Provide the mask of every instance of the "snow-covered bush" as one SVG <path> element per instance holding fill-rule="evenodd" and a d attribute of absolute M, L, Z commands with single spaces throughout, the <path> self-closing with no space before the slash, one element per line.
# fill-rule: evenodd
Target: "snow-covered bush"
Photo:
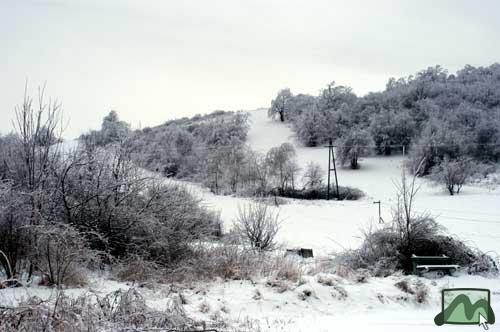
<path fill-rule="evenodd" d="M 340 269 L 345 268 L 353 270 L 365 269 L 377 276 L 386 276 L 400 270 L 408 273 L 412 271 L 412 255 L 423 256 L 437 256 L 446 255 L 456 264 L 461 266 L 471 273 L 480 273 L 485 272 L 498 273 L 498 266 L 494 259 L 475 248 L 471 248 L 462 241 L 446 234 L 445 229 L 441 226 L 429 215 L 415 214 L 412 208 L 418 189 L 415 183 L 416 176 L 407 181 L 404 171 L 401 183 L 397 184 L 397 206 L 394 210 L 392 225 L 388 225 L 376 230 L 370 230 L 365 234 L 363 243 L 358 249 L 341 252 L 337 256 L 337 261 Z M 474 266 L 481 266 L 475 270 Z"/>
<path fill-rule="evenodd" d="M 382 229 L 366 234 L 363 242 L 360 248 L 353 250 L 344 251 L 336 256 L 339 268 L 348 267 L 355 271 L 359 269 L 367 269 L 375 276 L 388 276 L 399 270 L 409 273 L 412 269 L 411 264 L 411 254 L 422 256 L 436 256 L 445 255 L 451 258 L 454 264 L 462 266 L 464 270 L 471 274 L 482 273 L 498 273 L 498 268 L 497 263 L 489 256 L 475 248 L 471 248 L 461 241 L 455 238 L 434 231 L 426 226 L 420 230 L 429 232 L 427 233 L 423 232 L 420 236 L 413 239 L 408 246 L 401 243 L 400 235 L 390 227 L 386 227 Z M 425 224 L 429 224 L 428 220 Z"/>
<path fill-rule="evenodd" d="M 172 267 L 167 269 L 170 280 L 185 283 L 197 282 L 201 280 L 210 281 L 219 279 L 226 280 L 254 280 L 260 278 L 268 278 L 268 280 L 283 280 L 293 283 L 298 283 L 303 273 L 299 260 L 292 257 L 283 257 L 282 252 L 260 252 L 253 250 L 249 250 L 240 244 L 228 243 L 224 241 L 222 243 L 200 246 L 195 249 L 197 251 L 190 258 L 180 261 Z"/>
<path fill-rule="evenodd" d="M 38 272 L 42 274 L 42 281 L 45 285 L 66 286 L 81 286 L 86 284 L 86 279 L 87 267 L 92 263 L 97 261 L 97 252 L 89 248 L 85 239 L 85 235 L 81 233 L 71 226 L 63 224 L 58 224 L 54 225 L 48 225 L 38 226 L 34 228 L 34 241 L 33 246 L 35 259 L 34 261 Z"/>
<path fill-rule="evenodd" d="M 284 191 L 275 193 L 278 195 L 284 197 L 299 199 L 310 200 L 327 199 L 328 195 L 327 193 L 328 189 L 324 184 L 323 186 L 314 188 L 298 189 L 287 189 Z M 339 186 L 338 195 L 336 189 L 333 184 L 330 189 L 330 198 L 338 200 L 357 200 L 364 196 L 364 193 L 360 190 L 356 188 L 343 186 Z"/>
<path fill-rule="evenodd" d="M 429 290 L 427 286 L 420 280 L 413 282 L 408 279 L 403 279 L 395 283 L 395 286 L 403 292 L 414 296 L 417 303 L 426 303 L 429 295 Z"/>
<path fill-rule="evenodd" d="M 474 171 L 474 163 L 469 159 L 465 159 L 461 158 L 456 160 L 450 160 L 449 158 L 445 157 L 441 163 L 433 167 L 431 170 L 430 178 L 437 184 L 445 186 L 450 195 L 459 194 L 462 186 L 471 180 L 472 174 Z"/>
<path fill-rule="evenodd" d="M 161 281 L 163 275 L 161 266 L 152 261 L 145 260 L 144 258 L 138 255 L 128 255 L 130 256 L 120 261 L 113 265 L 114 276 L 119 280 L 130 282 L 150 282 Z"/>
<path fill-rule="evenodd" d="M 248 203 L 247 205 L 238 207 L 238 214 L 235 223 L 236 232 L 240 235 L 244 242 L 251 246 L 250 247 L 259 251 L 270 251 L 276 249 L 277 245 L 276 241 L 276 237 L 280 227 L 280 223 L 279 214 L 271 210 L 271 209 L 268 205 L 257 202 L 253 203 Z"/>
<path fill-rule="evenodd" d="M 195 322 L 187 316 L 182 307 L 174 301 L 168 302 L 164 310 L 156 310 L 147 306 L 144 298 L 136 289 L 132 288 L 126 291 L 119 290 L 102 297 L 98 295 L 88 293 L 75 298 L 71 298 L 62 292 L 58 293 L 54 301 L 45 301 L 35 296 L 28 298 L 14 307 L 0 307 L 0 330 L 5 332 L 26 331 L 44 331 L 48 332 L 71 331 L 85 331 L 90 332 L 136 330 L 193 330 L 197 328 Z"/>

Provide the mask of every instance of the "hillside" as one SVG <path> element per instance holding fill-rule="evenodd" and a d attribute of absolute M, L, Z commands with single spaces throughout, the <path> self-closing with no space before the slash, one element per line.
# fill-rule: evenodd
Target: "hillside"
<path fill-rule="evenodd" d="M 372 227 L 377 227 L 378 207 L 372 202 L 382 200 L 382 218 L 388 222 L 391 218 L 391 213 L 395 200 L 395 187 L 394 182 L 399 180 L 401 173 L 402 156 L 385 157 L 379 156 L 364 158 L 361 169 L 357 170 L 338 167 L 339 184 L 357 187 L 368 195 L 359 201 L 307 201 L 289 200 L 289 203 L 280 207 L 280 212 L 283 222 L 279 238 L 290 247 L 298 246 L 312 248 L 318 254 L 325 254 L 345 248 L 354 248 L 359 244 L 362 231 Z M 436 217 L 438 222 L 462 239 L 466 239 L 482 250 L 500 252 L 499 238 L 494 234 L 500 234 L 500 217 L 497 210 L 497 203 L 500 197 L 500 190 L 494 186 L 483 184 L 465 187 L 460 195 L 450 197 L 441 187 L 433 185 L 424 179 L 418 179 L 421 186 L 416 202 L 416 209 L 421 212 L 427 212 Z M 282 123 L 268 119 L 266 110 L 262 109 L 250 112 L 250 129 L 248 135 L 248 142 L 253 149 L 265 153 L 269 148 L 285 142 L 292 142 L 297 150 L 297 159 L 302 169 L 310 161 L 315 161 L 324 166 L 326 182 L 326 171 L 328 150 L 321 147 L 303 147 L 298 143 L 289 127 Z M 229 196 L 217 196 L 196 185 L 190 185 L 200 198 L 210 207 L 221 210 L 226 228 L 231 228 L 233 220 L 236 215 L 238 204 L 243 204 L 247 199 Z"/>

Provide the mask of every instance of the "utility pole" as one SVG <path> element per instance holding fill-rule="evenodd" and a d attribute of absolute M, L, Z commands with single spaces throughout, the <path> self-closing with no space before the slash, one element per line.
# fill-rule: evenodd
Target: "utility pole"
<path fill-rule="evenodd" d="M 382 217 L 381 216 L 381 202 L 380 200 L 378 201 L 373 202 L 373 204 L 378 204 L 378 208 L 379 222 L 380 224 L 384 223 L 384 221 Z"/>
<path fill-rule="evenodd" d="M 328 181 L 327 196 L 327 200 L 330 200 L 331 177 L 331 172 L 333 171 L 334 173 L 337 198 L 338 200 L 340 196 L 339 193 L 338 180 L 337 175 L 335 158 L 334 151 L 334 147 L 332 141 L 330 137 L 328 148 L 329 148 L 328 167 Z"/>

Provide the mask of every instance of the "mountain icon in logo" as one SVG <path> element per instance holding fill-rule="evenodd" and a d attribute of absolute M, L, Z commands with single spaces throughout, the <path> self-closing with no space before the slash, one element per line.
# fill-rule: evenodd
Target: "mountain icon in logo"
<path fill-rule="evenodd" d="M 457 288 L 455 289 L 444 289 L 442 292 L 442 311 L 435 317 L 434 321 L 436 325 L 440 326 L 444 324 L 482 325 L 486 328 L 486 324 L 495 324 L 495 316 L 490 304 L 490 291 L 486 289 L 464 288 Z"/>

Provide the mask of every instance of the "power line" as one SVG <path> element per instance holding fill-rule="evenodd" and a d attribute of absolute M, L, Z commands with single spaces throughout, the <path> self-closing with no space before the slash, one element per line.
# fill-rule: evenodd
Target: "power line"
<path fill-rule="evenodd" d="M 490 220 L 485 220 L 469 218 L 451 217 L 440 215 L 439 214 L 438 218 L 442 218 L 452 220 L 463 221 L 468 222 L 472 222 L 487 223 L 498 224 L 500 227 L 500 220 L 496 221 Z"/>
<path fill-rule="evenodd" d="M 452 212 L 460 214 L 467 214 L 482 215 L 486 216 L 499 217 L 500 219 L 500 215 L 498 214 L 486 213 L 482 212 L 468 211 L 463 211 L 450 209 L 438 208 L 432 208 L 432 210 L 436 210 L 443 211 Z"/>
<path fill-rule="evenodd" d="M 336 167 L 335 156 L 332 141 L 332 139 L 329 139 L 329 143 L 328 148 L 329 148 L 328 167 L 328 177 L 327 196 L 327 200 L 330 200 L 330 176 L 332 171 L 334 172 L 336 189 L 337 199 L 340 199 L 338 181 L 338 179 Z"/>

